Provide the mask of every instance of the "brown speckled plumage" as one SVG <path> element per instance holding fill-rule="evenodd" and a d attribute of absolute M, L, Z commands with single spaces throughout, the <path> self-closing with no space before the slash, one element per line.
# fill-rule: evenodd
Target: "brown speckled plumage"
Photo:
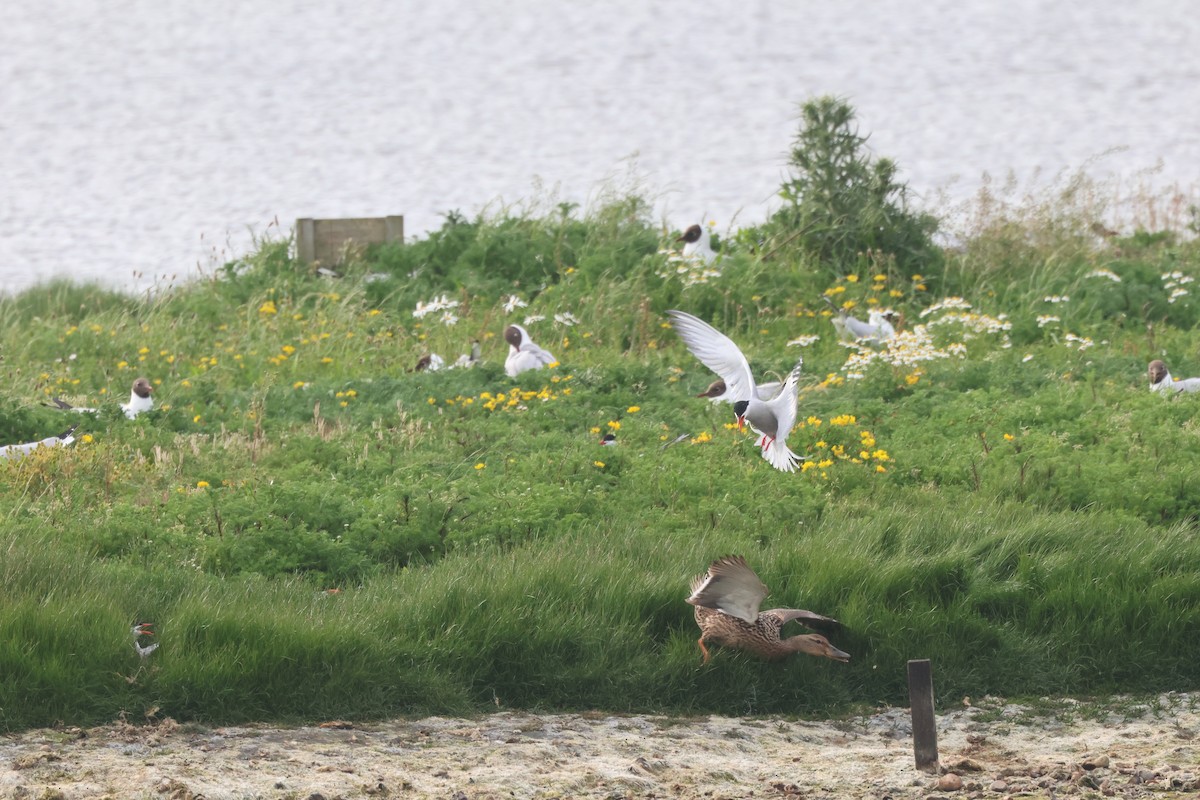
<path fill-rule="evenodd" d="M 768 660 L 781 659 L 796 651 L 840 661 L 848 661 L 850 656 L 833 645 L 821 634 L 804 634 L 781 639 L 781 628 L 789 621 L 796 620 L 808 627 L 830 630 L 840 627 L 838 621 L 806 610 L 781 608 L 760 611 L 759 606 L 768 593 L 767 588 L 741 556 L 727 556 L 713 561 L 706 573 L 697 576 L 691 583 L 692 593 L 686 600 L 695 607 L 695 619 L 702 633 L 698 641 L 705 664 L 711 656 L 705 642 L 742 649 Z"/>

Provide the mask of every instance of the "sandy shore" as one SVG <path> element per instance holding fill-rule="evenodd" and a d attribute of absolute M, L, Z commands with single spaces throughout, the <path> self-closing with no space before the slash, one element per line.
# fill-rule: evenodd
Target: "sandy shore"
<path fill-rule="evenodd" d="M 990 699 L 938 715 L 939 753 L 944 773 L 940 778 L 914 770 L 907 709 L 892 709 L 839 721 L 797 721 L 761 718 L 492 714 L 476 719 L 439 718 L 293 728 L 257 726 L 208 729 L 166 721 L 142 726 L 119 724 L 92 729 L 43 729 L 0 739 L 0 796 L 8 798 L 310 798 L 398 797 L 461 800 L 480 798 L 913 798 L 937 795 L 968 797 L 1200 797 L 1200 694 L 1170 694 L 1147 701 L 1110 701 L 1102 714 L 1092 706 L 1063 700 L 1039 710 Z"/>

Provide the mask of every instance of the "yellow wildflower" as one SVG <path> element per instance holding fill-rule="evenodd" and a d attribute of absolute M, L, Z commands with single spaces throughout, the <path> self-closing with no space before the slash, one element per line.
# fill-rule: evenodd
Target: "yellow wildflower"
<path fill-rule="evenodd" d="M 595 467 L 602 469 L 606 466 L 605 462 L 597 460 L 593 462 L 593 463 Z"/>
<path fill-rule="evenodd" d="M 607 425 L 611 430 L 616 431 L 621 428 L 621 423 L 618 421 L 608 421 Z"/>
<path fill-rule="evenodd" d="M 260 314 L 269 315 L 273 315 L 277 313 L 277 308 L 272 300 L 267 300 L 260 306 L 258 310 Z"/>
<path fill-rule="evenodd" d="M 639 406 L 634 405 L 627 408 L 627 413 L 632 414 L 637 413 L 641 410 Z"/>
<path fill-rule="evenodd" d="M 90 434 L 85 434 L 81 437 L 80 441 L 85 444 L 94 442 L 94 437 Z"/>
<path fill-rule="evenodd" d="M 485 463 L 481 462 L 480 462 L 473 466 L 475 470 L 481 470 L 485 468 Z"/>
<path fill-rule="evenodd" d="M 197 488 L 207 488 L 211 485 L 207 481 L 201 480 L 196 483 Z"/>

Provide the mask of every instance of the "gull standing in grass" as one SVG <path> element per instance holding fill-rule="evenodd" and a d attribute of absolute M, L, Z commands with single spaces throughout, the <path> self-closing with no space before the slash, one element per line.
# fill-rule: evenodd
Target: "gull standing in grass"
<path fill-rule="evenodd" d="M 850 656 L 834 646 L 821 634 L 803 634 L 781 639 L 781 629 L 788 621 L 797 620 L 808 628 L 834 630 L 841 626 L 837 620 L 805 610 L 782 608 L 760 611 L 761 603 L 770 592 L 742 556 L 730 555 L 713 561 L 705 574 L 697 575 L 691 583 L 691 594 L 685 601 L 695 607 L 695 618 L 701 632 L 698 644 L 703 654 L 703 664 L 711 657 L 705 641 L 745 650 L 768 660 L 781 659 L 794 652 L 800 652 L 848 663 Z"/>
<path fill-rule="evenodd" d="M 1190 393 L 1200 391 L 1200 378 L 1192 378 L 1177 380 L 1172 378 L 1163 360 L 1154 360 L 1149 363 L 1148 371 L 1150 383 L 1150 390 L 1164 394 L 1171 394 Z"/>
<path fill-rule="evenodd" d="M 141 413 L 152 410 L 153 406 L 152 394 L 153 390 L 149 381 L 144 377 L 139 377 L 133 383 L 129 402 L 120 405 L 121 410 L 128 419 L 134 419 Z M 79 413 L 99 413 L 100 409 L 92 407 L 76 407 L 59 397 L 54 397 L 48 405 L 61 410 Z"/>
<path fill-rule="evenodd" d="M 682 257 L 687 260 L 698 260 L 708 265 L 716 259 L 717 253 L 711 249 L 711 235 L 698 224 L 692 224 L 675 242 L 684 242 Z"/>
<path fill-rule="evenodd" d="M 74 433 L 79 426 L 77 422 L 61 434 L 33 442 L 8 445 L 0 447 L 0 459 L 11 459 L 16 460 L 22 458 L 40 447 L 66 447 L 75 441 Z"/>
<path fill-rule="evenodd" d="M 858 343 L 882 345 L 895 334 L 895 329 L 886 312 L 876 309 L 870 309 L 868 322 L 864 322 L 851 315 L 843 308 L 838 307 L 827 295 L 822 297 L 833 309 L 836 315 L 830 319 L 837 332 L 839 340 L 846 343 Z"/>
<path fill-rule="evenodd" d="M 129 402 L 120 406 L 127 418 L 133 419 L 141 413 L 149 411 L 153 408 L 152 389 L 150 382 L 145 377 L 138 377 L 133 384 Z"/>
<path fill-rule="evenodd" d="M 505 340 L 510 344 L 510 351 L 505 363 L 505 372 L 511 378 L 515 378 L 523 372 L 544 367 L 553 364 L 556 360 L 552 354 L 535 344 L 521 325 L 511 324 L 505 329 L 504 336 Z"/>
<path fill-rule="evenodd" d="M 785 445 L 796 418 L 798 383 L 803 361 L 797 363 L 775 396 L 766 400 L 758 396 L 748 361 L 733 341 L 707 323 L 686 312 L 669 310 L 673 326 L 691 353 L 725 382 L 727 399 L 733 402 L 739 428 L 748 423 L 761 436 L 758 442 L 763 458 L 781 471 L 792 472 L 802 459 Z"/>

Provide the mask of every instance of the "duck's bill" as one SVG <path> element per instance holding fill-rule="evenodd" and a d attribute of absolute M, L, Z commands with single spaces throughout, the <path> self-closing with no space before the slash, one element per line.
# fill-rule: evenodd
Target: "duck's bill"
<path fill-rule="evenodd" d="M 851 655 L 831 645 L 826 655 L 830 659 L 845 663 L 850 661 Z"/>

